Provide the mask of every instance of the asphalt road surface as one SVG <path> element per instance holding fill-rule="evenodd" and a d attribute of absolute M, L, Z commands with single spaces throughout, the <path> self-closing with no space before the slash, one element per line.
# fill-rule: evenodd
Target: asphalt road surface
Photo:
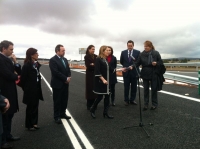
<path fill-rule="evenodd" d="M 92 119 L 90 112 L 86 109 L 85 90 L 85 75 L 83 70 L 72 70 L 72 78 L 70 83 L 69 94 L 68 109 L 67 114 L 71 115 L 72 119 L 67 121 L 63 119 L 63 124 L 59 125 L 54 122 L 53 117 L 53 111 L 52 92 L 49 86 L 51 77 L 48 65 L 43 65 L 41 68 L 41 74 L 45 77 L 42 81 L 42 86 L 44 101 L 41 101 L 39 107 L 39 122 L 40 130 L 33 132 L 28 131 L 24 126 L 26 105 L 22 104 L 23 91 L 18 87 L 18 92 L 20 111 L 16 113 L 13 119 L 12 130 L 12 135 L 21 137 L 21 141 L 12 142 L 14 149 L 71 149 L 76 148 L 113 149 L 195 149 L 200 148 L 200 102 L 197 87 L 193 87 L 170 84 L 165 84 L 163 87 L 163 91 L 158 93 L 158 97 L 159 107 L 154 111 L 148 110 L 144 112 L 142 110 L 142 121 L 145 126 L 143 127 L 133 127 L 126 129 L 123 127 L 132 126 L 139 126 L 140 122 L 140 108 L 139 104 L 126 106 L 124 105 L 123 90 L 123 81 L 119 81 L 116 86 L 116 107 L 110 107 L 109 113 L 113 115 L 114 119 L 103 118 L 103 101 L 98 105 L 96 113 L 96 119 Z M 142 106 L 143 108 L 143 87 L 140 88 Z M 147 131 L 150 136 L 149 138 L 143 129 L 143 128 Z M 138 94 L 136 101 L 139 103 Z M 186 92 L 189 96 L 185 96 Z"/>

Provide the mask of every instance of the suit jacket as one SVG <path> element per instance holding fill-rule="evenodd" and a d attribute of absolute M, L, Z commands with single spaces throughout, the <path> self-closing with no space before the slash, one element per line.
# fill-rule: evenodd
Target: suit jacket
<path fill-rule="evenodd" d="M 110 79 L 110 84 L 116 84 L 117 83 L 116 70 L 117 65 L 117 61 L 116 57 L 112 55 L 111 60 L 108 64 L 109 64 L 109 69 L 110 77 L 109 81 Z"/>
<path fill-rule="evenodd" d="M 0 88 L 2 95 L 3 95 L 8 99 L 10 103 L 10 107 L 7 113 L 11 114 L 16 113 L 19 109 L 18 102 L 17 91 L 15 81 L 18 80 L 18 75 L 17 75 L 13 72 L 15 71 L 15 67 L 10 59 L 5 56 L 1 54 L 0 55 Z"/>
<path fill-rule="evenodd" d="M 140 54 L 140 51 L 139 51 L 135 49 L 133 49 L 132 55 L 135 59 L 136 60 L 131 59 L 130 63 L 129 61 L 128 54 L 128 49 L 121 52 L 120 60 L 120 64 L 121 63 L 123 67 L 127 67 L 132 66 L 134 62 L 136 62 Z M 137 75 L 136 69 L 134 67 L 133 69 L 125 72 L 123 72 L 123 77 L 127 77 L 129 75 L 133 76 L 131 77 L 136 77 Z M 139 68 L 137 67 L 138 72 L 139 72 Z"/>
<path fill-rule="evenodd" d="M 38 64 L 37 70 L 35 68 L 33 68 L 33 64 L 31 63 L 25 63 L 22 68 L 21 77 L 21 85 L 24 92 L 23 97 L 23 103 L 26 104 L 33 104 L 37 103 L 38 99 L 43 100 L 42 90 L 41 89 L 41 79 L 40 72 L 39 75 L 38 77 L 37 75 L 37 71 L 38 69 L 38 73 L 41 66 L 38 62 Z M 40 80 L 38 81 L 37 82 L 37 77 Z M 38 85 L 39 82 L 39 87 Z"/>
<path fill-rule="evenodd" d="M 66 65 L 66 69 L 61 59 L 56 55 L 50 59 L 49 64 L 49 65 L 51 72 L 52 77 L 51 78 L 51 87 L 54 88 L 60 89 L 61 88 L 66 84 L 65 82 L 67 81 L 67 77 L 71 77 L 71 73 L 68 62 L 66 58 L 63 58 Z"/>
<path fill-rule="evenodd" d="M 98 78 L 102 76 L 105 80 L 107 80 L 108 83 L 109 81 L 109 67 L 108 63 L 105 59 L 98 57 L 97 56 L 95 63 L 95 69 L 94 76 L 95 74 L 94 81 L 94 93 L 99 94 L 109 94 L 109 85 L 104 84 L 100 78 Z"/>

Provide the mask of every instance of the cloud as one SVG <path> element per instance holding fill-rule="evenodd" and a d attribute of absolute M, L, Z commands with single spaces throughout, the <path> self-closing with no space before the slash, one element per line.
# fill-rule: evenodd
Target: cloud
<path fill-rule="evenodd" d="M 99 47 L 102 45 L 111 45 L 114 49 L 114 53 L 119 58 L 121 51 L 126 49 L 126 42 L 131 39 L 135 42 L 135 48 L 143 52 L 143 44 L 145 40 L 149 40 L 153 42 L 157 50 L 162 54 L 164 58 L 172 57 L 186 57 L 200 57 L 200 42 L 198 41 L 200 36 L 200 22 L 197 14 L 200 14 L 200 10 L 198 7 L 198 1 L 185 0 L 184 2 L 180 0 L 170 0 L 166 1 L 154 0 L 149 1 L 147 0 L 110 0 L 106 1 L 98 0 L 35 0 L 19 0 L 15 1 L 11 0 L 2 0 L 0 3 L 0 24 L 1 40 L 5 39 L 12 40 L 15 44 L 16 50 L 21 56 L 25 50 L 31 46 L 39 49 L 40 56 L 49 58 L 53 55 L 56 44 L 61 43 L 66 47 L 67 56 L 72 59 L 77 58 L 78 48 L 82 48 L 86 47 L 90 44 L 94 44 L 96 48 L 96 53 L 98 53 Z"/>
<path fill-rule="evenodd" d="M 108 7 L 109 7 L 115 10 L 119 10 L 122 11 L 126 9 L 129 9 L 134 1 L 135 0 L 123 0 L 125 1 L 121 0 L 109 0 L 108 3 Z"/>
<path fill-rule="evenodd" d="M 0 14 L 4 14 L 0 16 L 1 24 L 10 24 L 15 25 L 30 26 L 38 28 L 44 31 L 56 34 L 63 34 L 67 35 L 72 34 L 83 34 L 84 32 L 85 25 L 83 24 L 89 24 L 90 22 L 90 14 L 94 14 L 95 12 L 94 5 L 92 1 L 75 0 L 58 0 L 54 1 L 44 0 L 36 0 L 32 1 L 26 0 L 21 0 L 15 1 L 11 0 L 7 0 L 5 1 L 1 1 L 0 4 Z"/>

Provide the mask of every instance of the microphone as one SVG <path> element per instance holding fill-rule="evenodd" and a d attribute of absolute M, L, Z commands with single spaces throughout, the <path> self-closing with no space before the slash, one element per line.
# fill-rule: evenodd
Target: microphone
<path fill-rule="evenodd" d="M 130 56 L 135 62 L 135 58 L 131 55 Z"/>

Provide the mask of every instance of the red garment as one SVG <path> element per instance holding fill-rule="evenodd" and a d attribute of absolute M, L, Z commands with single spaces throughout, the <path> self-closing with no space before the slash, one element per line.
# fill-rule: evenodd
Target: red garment
<path fill-rule="evenodd" d="M 107 58 L 107 61 L 110 63 L 112 56 L 113 55 L 109 55 Z"/>

